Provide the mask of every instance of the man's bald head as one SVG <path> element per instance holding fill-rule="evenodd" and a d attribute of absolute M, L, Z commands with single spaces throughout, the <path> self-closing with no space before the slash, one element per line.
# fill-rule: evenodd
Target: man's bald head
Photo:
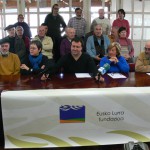
<path fill-rule="evenodd" d="M 150 56 L 150 40 L 146 42 L 145 45 L 145 53 Z"/>

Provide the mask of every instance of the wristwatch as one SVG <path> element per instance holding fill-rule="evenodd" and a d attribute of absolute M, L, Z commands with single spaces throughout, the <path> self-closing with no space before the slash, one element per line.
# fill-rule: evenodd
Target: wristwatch
<path fill-rule="evenodd" d="M 30 72 L 33 72 L 33 69 L 31 67 Z"/>

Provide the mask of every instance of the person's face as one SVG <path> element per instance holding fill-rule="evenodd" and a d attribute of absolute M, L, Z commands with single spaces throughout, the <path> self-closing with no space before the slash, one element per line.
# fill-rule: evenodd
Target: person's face
<path fill-rule="evenodd" d="M 111 35 L 115 38 L 119 37 L 118 36 L 118 30 L 117 29 L 113 27 L 111 30 Z"/>
<path fill-rule="evenodd" d="M 18 28 L 16 29 L 16 33 L 18 36 L 22 36 L 23 34 L 23 29 L 22 28 Z"/>
<path fill-rule="evenodd" d="M 145 54 L 149 55 L 150 58 L 150 43 L 148 44 L 146 44 L 145 47 Z"/>
<path fill-rule="evenodd" d="M 124 14 L 120 12 L 118 14 L 118 18 L 122 20 L 123 18 L 124 20 Z"/>
<path fill-rule="evenodd" d="M 1 49 L 0 50 L 3 55 L 7 55 L 9 52 L 10 44 L 9 43 L 5 43 L 1 45 Z"/>
<path fill-rule="evenodd" d="M 105 10 L 101 9 L 99 11 L 99 17 L 104 17 L 104 11 Z"/>
<path fill-rule="evenodd" d="M 82 52 L 82 46 L 81 42 L 75 42 L 73 41 L 71 45 L 71 53 L 73 56 L 77 56 L 81 54 Z"/>
<path fill-rule="evenodd" d="M 57 15 L 59 11 L 59 7 L 58 6 L 54 6 L 53 11 L 53 15 Z"/>
<path fill-rule="evenodd" d="M 12 28 L 8 30 L 8 33 L 10 37 L 14 37 L 15 35 L 15 28 Z"/>
<path fill-rule="evenodd" d="M 94 32 L 94 33 L 96 37 L 100 37 L 102 34 L 102 27 L 98 25 L 96 27 L 95 25 Z"/>
<path fill-rule="evenodd" d="M 120 32 L 119 35 L 121 38 L 126 38 L 127 32 L 124 30 Z"/>
<path fill-rule="evenodd" d="M 74 38 L 75 36 L 75 30 L 73 29 L 68 29 L 67 34 L 67 36 L 70 40 Z"/>
<path fill-rule="evenodd" d="M 77 17 L 81 17 L 82 15 L 82 10 L 76 10 L 76 12 L 75 12 Z"/>
<path fill-rule="evenodd" d="M 109 57 L 116 57 L 117 54 L 116 47 L 111 47 L 113 48 L 109 49 L 108 53 Z"/>
<path fill-rule="evenodd" d="M 38 56 L 41 50 L 42 49 L 38 49 L 38 48 L 35 44 L 31 44 L 30 47 L 30 55 L 33 56 Z"/>
<path fill-rule="evenodd" d="M 44 37 L 46 33 L 45 28 L 46 27 L 42 26 L 38 29 L 38 33 L 39 37 Z"/>
<path fill-rule="evenodd" d="M 46 34 L 48 30 L 48 26 L 44 25 L 46 26 L 42 26 L 45 28 L 45 32 Z"/>
<path fill-rule="evenodd" d="M 24 18 L 21 14 L 18 18 L 18 22 L 23 22 L 24 20 Z"/>

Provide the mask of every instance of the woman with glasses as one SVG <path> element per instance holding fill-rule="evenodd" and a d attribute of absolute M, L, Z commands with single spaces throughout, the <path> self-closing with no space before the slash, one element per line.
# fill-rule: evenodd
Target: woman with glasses
<path fill-rule="evenodd" d="M 113 73 L 120 73 L 120 72 L 124 73 L 128 73 L 129 71 L 129 66 L 127 62 L 123 56 L 121 56 L 120 52 L 121 48 L 120 44 L 116 42 L 114 42 L 110 44 L 108 48 L 108 56 L 103 57 L 100 62 L 100 67 L 102 67 L 106 64 L 109 64 L 110 65 L 110 69 L 106 72 Z"/>
<path fill-rule="evenodd" d="M 22 63 L 20 67 L 21 68 L 20 72 L 21 70 L 21 74 L 40 74 L 47 66 L 48 64 L 49 66 L 49 61 L 47 56 L 42 55 L 41 51 L 42 49 L 42 43 L 40 41 L 36 40 L 35 40 L 31 42 L 30 45 L 30 53 L 26 60 Z"/>

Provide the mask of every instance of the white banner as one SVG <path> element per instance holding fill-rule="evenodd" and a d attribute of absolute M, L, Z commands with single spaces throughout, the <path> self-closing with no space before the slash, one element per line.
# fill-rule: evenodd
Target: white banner
<path fill-rule="evenodd" d="M 121 144 L 131 141 L 138 142 L 136 141 L 146 142 L 150 141 L 150 87 L 125 87 L 123 88 L 105 88 L 83 89 L 68 89 L 46 90 L 13 91 L 6 91 L 1 94 L 3 122 L 5 139 L 5 148 L 22 148 L 45 147 L 57 147 L 80 146 L 96 145 Z"/>

